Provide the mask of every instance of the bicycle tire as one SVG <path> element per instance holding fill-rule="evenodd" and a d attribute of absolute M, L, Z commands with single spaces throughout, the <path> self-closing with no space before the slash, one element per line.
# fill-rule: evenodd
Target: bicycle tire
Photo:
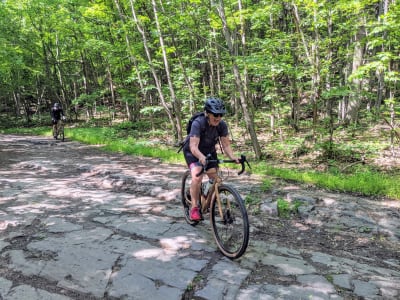
<path fill-rule="evenodd" d="M 59 132 L 61 141 L 64 142 L 65 138 L 64 133 L 64 125 L 61 125 L 60 128 Z"/>
<path fill-rule="evenodd" d="M 187 223 L 193 226 L 197 225 L 200 221 L 194 221 L 190 219 L 190 214 L 191 204 L 190 193 L 191 175 L 189 170 L 187 170 L 184 174 L 182 178 L 181 193 L 181 200 L 183 208 L 184 214 L 185 219 Z"/>
<path fill-rule="evenodd" d="M 241 257 L 245 252 L 247 248 L 249 240 L 249 223 L 247 211 L 243 200 L 239 193 L 232 186 L 221 184 L 218 191 L 220 196 L 223 215 L 223 218 L 221 218 L 217 201 L 215 195 L 213 198 L 210 207 L 210 216 L 214 238 L 221 252 L 227 257 L 231 259 L 235 259 Z"/>

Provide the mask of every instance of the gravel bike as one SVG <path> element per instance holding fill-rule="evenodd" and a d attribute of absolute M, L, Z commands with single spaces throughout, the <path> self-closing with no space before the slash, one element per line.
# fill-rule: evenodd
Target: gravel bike
<path fill-rule="evenodd" d="M 56 126 L 53 126 L 53 136 L 55 139 L 59 139 L 64 142 L 65 137 L 64 134 L 64 122 L 61 118 L 59 121 L 58 119 Z"/>
<path fill-rule="evenodd" d="M 199 199 L 200 211 L 202 216 L 209 212 L 212 230 L 216 243 L 222 253 L 227 257 L 231 259 L 238 258 L 244 254 L 248 245 L 249 239 L 249 222 L 246 208 L 243 199 L 237 190 L 230 185 L 224 183 L 218 167 L 217 176 L 213 182 L 208 181 L 201 184 Z M 187 223 L 193 226 L 197 225 L 201 221 L 194 221 L 190 219 L 191 200 L 190 191 L 190 186 L 192 178 L 190 170 L 187 170 L 182 177 L 181 198 L 184 211 L 184 215 Z M 218 160 L 211 159 L 211 154 L 206 157 L 206 164 L 200 173 L 195 176 L 199 176 L 206 171 L 207 164 L 212 162 L 220 164 L 227 163 L 234 163 L 234 160 Z M 245 170 L 245 163 L 250 169 L 250 165 L 243 154 L 240 159 L 241 169 L 237 175 L 241 175 Z M 207 183 L 210 187 L 206 188 Z"/>

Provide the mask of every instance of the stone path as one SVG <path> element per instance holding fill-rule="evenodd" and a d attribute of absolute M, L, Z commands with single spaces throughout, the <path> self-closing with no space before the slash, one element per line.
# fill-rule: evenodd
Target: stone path
<path fill-rule="evenodd" d="M 259 210 L 251 214 L 251 241 L 247 252 L 242 258 L 232 261 L 222 256 L 218 251 L 212 237 L 208 220 L 193 228 L 184 222 L 179 201 L 179 187 L 183 166 L 162 164 L 154 159 L 135 158 L 102 152 L 96 148 L 69 141 L 64 143 L 40 137 L 0 135 L 0 299 L 245 299 L 400 299 L 400 224 L 399 201 L 382 201 L 290 187 L 280 187 L 266 195 Z M 283 220 L 273 215 L 275 201 L 278 197 L 305 202 L 297 219 Z M 256 180 L 248 175 L 231 181 L 245 196 L 258 188 Z"/>

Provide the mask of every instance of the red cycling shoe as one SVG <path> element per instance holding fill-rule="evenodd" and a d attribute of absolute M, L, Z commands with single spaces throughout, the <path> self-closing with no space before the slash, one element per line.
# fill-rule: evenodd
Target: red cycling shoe
<path fill-rule="evenodd" d="M 200 212 L 198 207 L 195 207 L 191 209 L 190 214 L 190 219 L 193 221 L 200 221 L 201 219 L 201 217 Z"/>

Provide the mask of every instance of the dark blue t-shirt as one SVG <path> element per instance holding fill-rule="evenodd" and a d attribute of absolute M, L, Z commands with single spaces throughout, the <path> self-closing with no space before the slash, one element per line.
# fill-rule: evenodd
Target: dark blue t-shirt
<path fill-rule="evenodd" d="M 218 142 L 218 138 L 228 136 L 228 129 L 226 124 L 222 119 L 217 126 L 209 126 L 208 119 L 204 116 L 199 116 L 193 121 L 189 135 L 189 138 L 193 136 L 200 137 L 199 150 L 205 155 L 215 153 L 216 151 L 215 147 Z M 192 156 L 190 150 L 190 142 L 187 142 L 183 148 L 185 156 Z"/>
<path fill-rule="evenodd" d="M 51 110 L 51 115 L 52 119 L 58 120 L 57 121 L 61 119 L 61 116 L 65 116 L 64 115 L 63 109 L 59 108 L 60 109 L 57 109 L 53 107 Z"/>

